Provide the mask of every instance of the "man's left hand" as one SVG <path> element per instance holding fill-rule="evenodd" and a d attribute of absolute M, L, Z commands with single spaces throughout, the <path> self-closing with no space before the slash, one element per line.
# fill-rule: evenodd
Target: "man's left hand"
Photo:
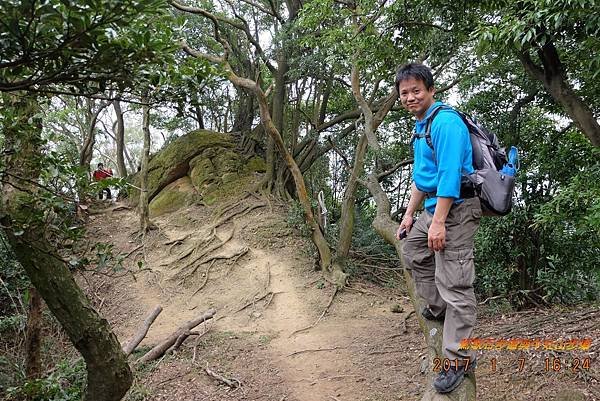
<path fill-rule="evenodd" d="M 436 223 L 435 221 L 431 223 L 428 232 L 428 245 L 429 249 L 435 251 L 439 251 L 443 250 L 445 246 L 445 242 L 446 232 L 445 224 L 441 223 Z"/>

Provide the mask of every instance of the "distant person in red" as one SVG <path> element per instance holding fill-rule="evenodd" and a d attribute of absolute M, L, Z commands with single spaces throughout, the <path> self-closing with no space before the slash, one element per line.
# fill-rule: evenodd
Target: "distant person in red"
<path fill-rule="evenodd" d="M 95 181 L 101 181 L 105 179 L 113 176 L 113 172 L 110 168 L 104 169 L 103 163 L 99 163 L 98 166 L 97 171 L 96 169 L 93 173 L 93 177 Z M 99 199 L 103 199 L 103 192 L 106 192 L 106 199 L 111 199 L 111 193 L 109 188 L 108 187 L 103 189 L 99 192 Z"/>

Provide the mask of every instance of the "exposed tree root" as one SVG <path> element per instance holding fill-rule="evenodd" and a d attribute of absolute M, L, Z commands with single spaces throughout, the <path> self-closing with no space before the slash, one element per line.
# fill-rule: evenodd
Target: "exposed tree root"
<path fill-rule="evenodd" d="M 171 254 L 174 247 L 183 244 L 186 239 L 191 235 L 189 234 L 188 234 L 184 236 L 183 237 L 168 241 L 162 244 L 166 246 L 169 245 L 168 252 L 169 256 Z"/>
<path fill-rule="evenodd" d="M 227 222 L 231 220 L 235 217 L 241 217 L 247 214 L 257 208 L 267 206 L 264 204 L 255 204 L 253 205 L 247 206 L 240 210 L 229 214 L 220 218 L 214 223 L 213 223 L 212 227 L 217 228 Z"/>
<path fill-rule="evenodd" d="M 245 309 L 268 297 L 268 296 L 272 296 L 271 297 L 267 303 L 265 304 L 264 309 L 266 309 L 270 304 L 275 295 L 283 292 L 274 292 L 270 291 L 266 293 L 259 297 L 255 296 L 251 302 L 249 302 L 234 312 L 236 313 L 240 312 Z"/>
<path fill-rule="evenodd" d="M 267 279 L 264 288 L 265 292 L 269 288 L 271 279 L 271 272 L 270 263 L 267 262 Z"/>
<path fill-rule="evenodd" d="M 249 247 L 244 247 L 232 255 L 218 255 L 212 256 L 206 259 L 201 261 L 189 272 L 185 274 L 182 278 L 182 281 L 194 274 L 201 265 L 206 263 L 211 262 L 218 260 L 231 259 L 242 256 L 249 251 Z"/>
<path fill-rule="evenodd" d="M 186 234 L 186 235 L 180 238 L 173 239 L 166 242 L 163 242 L 163 245 L 167 246 L 168 245 L 176 244 L 177 243 L 181 243 L 187 239 L 190 235 L 191 234 Z"/>
<path fill-rule="evenodd" d="M 230 203 L 225 205 L 218 213 L 214 218 L 213 220 L 216 221 L 220 218 L 226 213 L 233 209 L 241 204 L 242 204 L 243 199 L 244 200 L 250 196 L 256 196 L 251 192 L 245 192 L 243 196 Z"/>
<path fill-rule="evenodd" d="M 265 311 L 269 306 L 273 300 L 275 295 L 281 292 L 271 292 L 271 296 L 264 306 Z"/>
<path fill-rule="evenodd" d="M 208 254 L 218 249 L 224 245 L 232 239 L 235 231 L 235 226 L 228 236 L 224 240 L 217 244 L 211 246 L 202 251 L 200 254 L 195 256 L 194 259 L 189 262 L 179 270 L 184 270 L 193 265 L 204 257 Z M 213 238 L 217 236 L 212 234 L 211 234 Z M 208 244 L 212 241 L 212 237 L 210 241 L 206 243 Z M 202 262 L 205 263 L 207 262 Z"/>
<path fill-rule="evenodd" d="M 267 276 L 266 281 L 264 287 L 264 292 L 262 296 L 258 296 L 258 294 L 254 295 L 253 299 L 249 302 L 234 312 L 238 313 L 252 305 L 254 305 L 258 302 L 268 297 L 270 297 L 268 301 L 265 304 L 263 308 L 266 310 L 273 300 L 275 295 L 282 292 L 274 292 L 268 290 L 270 286 L 271 276 L 271 272 L 270 265 L 271 264 L 267 263 Z"/>
<path fill-rule="evenodd" d="M 338 287 L 334 285 L 334 290 L 327 305 L 320 316 L 319 317 L 314 323 L 304 328 L 295 331 L 291 333 L 289 337 L 291 337 L 299 333 L 310 329 L 316 326 L 325 315 L 328 311 L 333 302 L 333 301 L 335 297 L 338 292 Z"/>
<path fill-rule="evenodd" d="M 166 266 L 174 264 L 179 262 L 188 257 L 193 253 L 200 249 L 201 249 L 211 243 L 216 237 L 216 229 L 212 228 L 208 236 L 200 240 L 198 244 L 194 245 L 183 251 L 174 259 L 164 262 L 159 265 Z M 169 247 L 169 253 L 171 253 L 171 249 L 173 246 L 172 244 L 170 249 Z"/>
<path fill-rule="evenodd" d="M 127 259 L 129 257 L 141 248 L 143 247 L 143 244 L 141 244 L 135 248 L 124 256 L 123 260 Z"/>
<path fill-rule="evenodd" d="M 188 249 L 179 255 L 176 259 L 161 263 L 161 266 L 166 266 L 174 264 L 188 257 L 198 250 L 211 243 L 216 238 L 216 229 L 212 229 L 208 237 L 205 238 L 197 245 Z M 234 231 L 232 230 L 231 234 L 224 240 L 218 244 L 212 246 L 207 249 L 202 250 L 200 254 L 195 256 L 194 259 L 188 262 L 182 267 L 178 268 L 180 272 L 195 264 L 198 260 L 202 259 L 205 255 L 217 249 L 222 246 L 227 242 L 233 237 Z M 175 278 L 176 274 L 170 279 Z"/>
<path fill-rule="evenodd" d="M 192 296 L 196 295 L 198 292 L 202 290 L 207 283 L 209 279 L 209 274 L 210 270 L 216 261 L 214 259 L 208 266 L 205 273 L 205 279 L 201 286 L 190 296 Z"/>

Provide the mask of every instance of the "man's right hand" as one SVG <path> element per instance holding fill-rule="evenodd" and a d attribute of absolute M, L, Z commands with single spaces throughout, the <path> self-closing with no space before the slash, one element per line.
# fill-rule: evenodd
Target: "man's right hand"
<path fill-rule="evenodd" d="M 401 222 L 399 227 L 396 233 L 396 239 L 400 241 L 400 234 L 404 229 L 408 233 L 409 233 L 412 227 L 413 223 L 413 219 L 412 215 L 410 215 L 406 214 Z"/>

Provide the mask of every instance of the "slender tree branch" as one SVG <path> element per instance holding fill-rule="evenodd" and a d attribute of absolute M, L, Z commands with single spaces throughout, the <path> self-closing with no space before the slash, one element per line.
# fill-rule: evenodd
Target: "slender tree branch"
<path fill-rule="evenodd" d="M 327 137 L 327 140 L 330 145 L 330 148 L 334 150 L 342 159 L 344 163 L 345 168 L 350 172 L 352 171 L 352 168 L 346 156 L 341 151 L 334 143 L 331 138 L 332 137 Z"/>
<path fill-rule="evenodd" d="M 377 180 L 380 182 L 386 177 L 392 174 L 398 170 L 400 168 L 413 163 L 415 159 L 411 158 L 410 159 L 406 159 L 399 162 L 395 165 L 389 169 L 383 172 L 377 174 Z"/>
<path fill-rule="evenodd" d="M 398 27 L 404 26 L 408 27 L 408 26 L 429 27 L 437 29 L 447 33 L 451 33 L 453 31 L 450 29 L 444 28 L 443 26 L 436 24 L 424 22 L 416 21 L 402 21 L 397 24 Z"/>

